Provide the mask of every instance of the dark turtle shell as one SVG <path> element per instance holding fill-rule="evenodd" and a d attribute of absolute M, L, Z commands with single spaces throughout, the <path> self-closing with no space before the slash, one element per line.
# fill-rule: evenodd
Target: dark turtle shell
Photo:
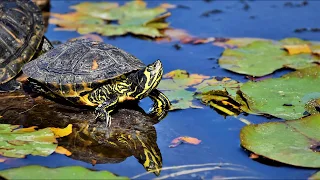
<path fill-rule="evenodd" d="M 21 70 L 23 65 L 31 59 L 39 46 L 42 40 L 44 32 L 44 25 L 41 12 L 39 8 L 35 4 L 29 0 L 0 0 L 0 84 L 6 83 L 17 75 Z"/>
<path fill-rule="evenodd" d="M 114 46 L 100 42 L 82 39 L 62 44 L 42 55 L 36 59 L 24 65 L 23 72 L 28 76 L 40 82 L 50 84 L 58 84 L 62 85 L 90 83 L 97 83 L 120 76 L 145 67 L 145 65 L 138 59 L 132 55 Z"/>

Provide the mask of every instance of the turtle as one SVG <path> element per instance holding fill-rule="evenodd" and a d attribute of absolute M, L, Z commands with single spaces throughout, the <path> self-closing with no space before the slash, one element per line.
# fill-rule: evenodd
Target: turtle
<path fill-rule="evenodd" d="M 1 0 L 0 3 L 0 92 L 14 91 L 20 87 L 20 84 L 14 79 L 21 71 L 22 67 L 25 63 L 53 48 L 52 44 L 50 42 L 44 35 L 44 24 L 41 10 L 31 0 Z"/>
<path fill-rule="evenodd" d="M 34 60 L 27 63 L 23 66 L 23 72 L 26 78 L 23 84 L 23 89 L 28 93 L 35 97 L 40 95 L 51 100 L 68 105 L 94 107 L 96 115 L 94 122 L 101 120 L 106 120 L 106 127 L 109 127 L 111 123 L 111 117 L 110 113 L 116 108 L 117 104 L 129 100 L 140 100 L 148 96 L 154 103 L 150 113 L 160 119 L 167 114 L 167 110 L 170 109 L 171 104 L 168 98 L 160 91 L 156 89 L 162 78 L 163 72 L 163 66 L 160 59 L 146 66 L 141 60 L 119 48 L 102 42 L 85 39 L 78 39 L 76 40 L 67 42 L 56 47 L 43 54 Z"/>

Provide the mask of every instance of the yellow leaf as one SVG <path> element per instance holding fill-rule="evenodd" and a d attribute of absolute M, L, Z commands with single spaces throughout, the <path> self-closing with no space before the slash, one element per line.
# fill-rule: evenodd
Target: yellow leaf
<path fill-rule="evenodd" d="M 292 55 L 304 53 L 311 53 L 311 47 L 310 49 L 309 45 L 305 44 L 301 45 L 285 45 L 283 46 L 286 51 L 288 51 L 289 55 Z"/>
<path fill-rule="evenodd" d="M 23 128 L 15 130 L 15 132 L 32 132 L 37 131 L 34 129 L 38 127 L 36 126 L 30 126 L 32 127 L 24 128 Z"/>
<path fill-rule="evenodd" d="M 60 129 L 62 128 L 50 128 L 50 129 L 54 134 L 56 138 L 67 136 L 72 133 L 72 124 L 69 124 L 66 128 Z"/>
<path fill-rule="evenodd" d="M 73 154 L 68 150 L 65 148 L 61 146 L 57 146 L 56 150 L 54 151 L 59 154 L 63 154 L 67 156 L 69 156 Z"/>

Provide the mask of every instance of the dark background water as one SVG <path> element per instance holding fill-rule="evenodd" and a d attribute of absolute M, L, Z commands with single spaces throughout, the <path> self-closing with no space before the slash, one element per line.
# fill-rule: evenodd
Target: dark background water
<path fill-rule="evenodd" d="M 249 171 L 216 170 L 200 172 L 195 175 L 184 175 L 177 178 L 203 178 L 210 179 L 214 176 L 230 177 L 235 176 L 253 176 L 261 178 L 301 178 L 306 179 L 317 170 L 298 168 L 283 165 L 278 167 L 266 165 L 252 160 L 240 147 L 239 132 L 245 124 L 234 117 L 224 118 L 208 107 L 201 109 L 189 109 L 172 112 L 162 121 L 155 125 L 158 137 L 157 142 L 162 154 L 164 167 L 193 164 L 214 163 L 231 163 L 246 166 Z M 303 1 L 287 1 L 273 0 L 264 1 L 260 0 L 242 1 L 231 0 L 223 1 L 181 0 L 155 1 L 147 1 L 149 8 L 164 3 L 178 4 L 190 7 L 190 9 L 178 8 L 169 10 L 172 14 L 167 20 L 172 27 L 187 30 L 190 34 L 203 37 L 258 37 L 278 40 L 289 37 L 296 37 L 308 40 L 320 40 L 320 32 L 311 32 L 295 33 L 294 29 L 319 27 L 320 11 L 320 1 L 309 1 L 306 6 L 296 6 Z M 103 38 L 105 42 L 119 47 L 133 54 L 147 64 L 157 59 L 161 59 L 164 65 L 165 73 L 177 69 L 184 69 L 192 73 L 199 73 L 212 76 L 227 76 L 243 82 L 247 80 L 243 76 L 219 68 L 216 60 L 208 60 L 208 58 L 218 58 L 224 49 L 210 44 L 198 45 L 183 45 L 179 51 L 172 46 L 177 42 L 163 43 L 157 43 L 127 36 L 114 39 Z M 17 160 L 12 163 L 0 163 L 0 169 L 4 169 L 31 164 L 37 164 L 52 167 L 78 165 L 98 170 L 107 170 L 125 176 L 130 177 L 146 172 L 133 156 L 118 164 L 101 164 L 94 166 L 90 164 L 71 159 L 63 155 L 54 154 L 48 157 L 41 157 L 29 156 L 25 159 Z M 54 31 L 55 26 L 50 25 L 46 34 L 50 40 L 58 40 L 64 42 L 68 39 L 81 36 L 77 32 Z M 202 140 L 201 144 L 196 146 L 184 144 L 175 148 L 168 147 L 172 139 L 183 135 L 195 137 Z M 61 13 L 70 12 L 69 6 L 82 1 L 66 0 L 51 0 L 52 7 L 51 12 Z M 245 118 L 254 123 L 271 121 L 263 117 L 250 115 Z M 214 9 L 223 10 L 218 14 L 213 14 L 208 17 L 200 16 L 205 12 Z M 151 104 L 150 100 L 146 99 L 141 101 L 140 106 L 147 110 Z M 162 171 L 161 176 L 175 171 Z M 153 173 L 141 178 L 154 178 Z M 277 75 L 284 74 L 284 70 L 275 74 Z M 126 1 L 114 1 L 122 4 Z M 284 5 L 291 2 L 293 6 Z"/>

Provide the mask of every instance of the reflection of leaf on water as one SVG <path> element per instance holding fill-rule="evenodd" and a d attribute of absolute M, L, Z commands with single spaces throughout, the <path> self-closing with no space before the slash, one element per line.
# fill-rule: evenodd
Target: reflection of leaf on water
<path fill-rule="evenodd" d="M 320 133 L 319 129 L 320 125 L 320 115 L 313 115 L 306 118 L 297 120 L 280 122 L 276 122 L 264 123 L 256 125 L 250 125 L 246 126 L 241 130 L 240 137 L 242 146 L 260 156 L 264 156 L 273 160 L 279 161 L 280 162 L 297 166 L 319 168 L 320 166 L 320 153 L 319 155 L 320 147 Z"/>
<path fill-rule="evenodd" d="M 142 35 L 152 37 L 154 38 L 163 36 L 160 30 L 168 28 L 169 24 L 163 21 L 171 14 L 167 12 L 166 6 L 161 6 L 153 8 L 147 8 L 146 3 L 142 1 L 133 1 L 125 3 L 122 7 L 116 3 L 100 2 L 84 2 L 71 7 L 77 11 L 65 14 L 60 14 L 52 13 L 53 18 L 50 19 L 50 23 L 58 25 L 62 30 L 77 30 L 80 34 L 97 33 L 107 36 L 123 35 L 129 33 L 137 35 Z M 168 7 L 172 9 L 172 6 Z"/>
<path fill-rule="evenodd" d="M 83 167 L 77 166 L 64 167 L 56 168 L 50 168 L 34 165 L 30 165 L 32 166 L 27 166 L 0 171 L 0 176 L 7 179 L 62 179 L 129 179 L 125 177 L 120 177 L 113 174 L 107 171 L 92 171 L 87 169 Z"/>
<path fill-rule="evenodd" d="M 27 155 L 31 155 L 48 156 L 54 152 L 57 146 L 57 142 L 52 132 L 49 128 L 43 129 L 36 131 L 30 131 L 30 129 L 26 131 L 22 129 L 18 129 L 19 127 L 18 125 L 0 124 L 0 140 L 1 138 L 0 147 L 1 147 L 0 152 L 2 156 L 10 157 L 23 158 Z"/>
<path fill-rule="evenodd" d="M 1 101 L 0 106 L 0 112 L 3 116 L 2 120 L 7 123 L 16 124 L 21 123 L 21 119 L 24 119 L 22 126 L 32 128 L 26 128 L 28 132 L 34 130 L 34 126 L 41 128 L 52 127 L 62 128 L 58 132 L 62 134 L 56 134 L 61 137 L 58 140 L 59 148 L 53 148 L 51 153 L 55 151 L 59 153 L 65 154 L 71 158 L 84 161 L 90 163 L 118 163 L 124 161 L 127 157 L 134 156 L 148 172 L 152 172 L 159 176 L 162 166 L 162 156 L 157 144 L 157 140 L 156 131 L 153 125 L 160 121 L 146 114 L 135 101 L 130 104 L 122 103 L 116 111 L 112 115 L 112 123 L 110 129 L 105 129 L 105 122 L 89 123 L 88 120 L 95 118 L 94 112 L 90 110 L 74 108 L 55 103 L 45 99 L 36 99 L 36 106 L 27 96 L 19 97 L 23 92 L 17 92 L 13 93 L 1 93 L 0 96 Z M 51 130 L 47 128 L 54 139 L 54 135 Z"/>

